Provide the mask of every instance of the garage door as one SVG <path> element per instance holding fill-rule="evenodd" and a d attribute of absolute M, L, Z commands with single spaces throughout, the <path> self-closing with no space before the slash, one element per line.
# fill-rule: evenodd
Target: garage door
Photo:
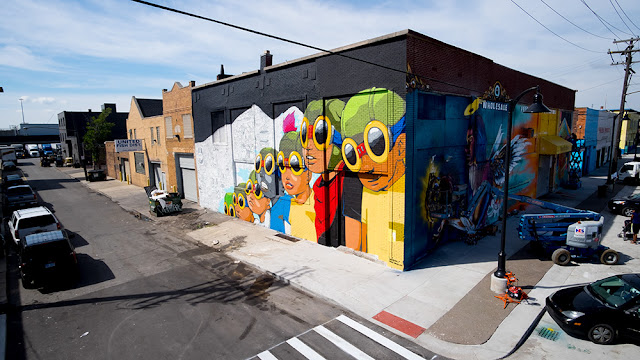
<path fill-rule="evenodd" d="M 198 201 L 197 196 L 197 190 L 196 177 L 195 170 L 182 168 L 181 171 L 182 172 L 183 188 L 185 199 L 190 200 L 196 202 Z"/>
<path fill-rule="evenodd" d="M 180 191 L 184 194 L 185 199 L 197 202 L 197 187 L 195 169 L 195 162 L 192 154 L 186 154 L 177 156 L 179 168 L 181 179 L 181 187 Z"/>

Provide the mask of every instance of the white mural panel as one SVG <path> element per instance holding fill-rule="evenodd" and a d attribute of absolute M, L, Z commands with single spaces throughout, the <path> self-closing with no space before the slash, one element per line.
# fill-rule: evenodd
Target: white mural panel
<path fill-rule="evenodd" d="M 273 119 L 263 112 L 258 106 L 254 105 L 236 118 L 233 122 L 224 129 L 220 129 L 204 141 L 195 144 L 198 179 L 201 206 L 224 213 L 224 198 L 226 193 L 233 193 L 236 185 L 247 181 L 254 166 L 255 158 L 262 148 L 271 147 L 277 149 L 280 140 L 286 132 L 299 129 L 304 113 L 294 105 Z M 214 143 L 214 139 L 222 140 L 219 135 L 227 136 L 227 142 Z M 268 226 L 268 220 L 264 224 Z"/>

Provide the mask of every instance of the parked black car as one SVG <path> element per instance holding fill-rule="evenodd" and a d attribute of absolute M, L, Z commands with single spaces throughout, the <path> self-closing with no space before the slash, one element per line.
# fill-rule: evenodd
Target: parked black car
<path fill-rule="evenodd" d="M 42 232 L 28 235 L 20 242 L 19 253 L 19 266 L 23 287 L 30 288 L 36 285 L 48 285 L 54 283 L 68 283 L 76 280 L 77 276 L 77 260 L 74 248 L 67 236 L 65 231 L 61 230 L 56 231 Z"/>
<path fill-rule="evenodd" d="M 3 177 L 2 186 L 2 190 L 4 191 L 9 187 L 26 184 L 25 180 L 24 179 L 21 175 L 15 174 L 11 174 Z"/>
<path fill-rule="evenodd" d="M 616 198 L 609 200 L 608 205 L 609 208 L 612 212 L 621 214 L 625 216 L 630 217 L 634 209 L 640 209 L 640 194 L 635 194 L 625 198 Z"/>
<path fill-rule="evenodd" d="M 640 340 L 640 274 L 622 274 L 599 280 L 585 286 L 577 286 L 558 291 L 546 299 L 546 309 L 558 324 L 570 335 L 583 338 L 585 337 L 597 344 L 613 344 L 620 336 Z"/>
<path fill-rule="evenodd" d="M 2 161 L 2 170 L 6 171 L 10 171 L 18 169 L 17 168 L 16 163 L 12 161 L 6 160 L 8 161 Z"/>
<path fill-rule="evenodd" d="M 14 186 L 8 187 L 3 195 L 3 202 L 4 210 L 6 210 L 5 214 L 10 215 L 10 211 L 18 209 L 36 206 L 38 202 L 36 193 L 33 190 L 29 185 L 18 185 Z"/>

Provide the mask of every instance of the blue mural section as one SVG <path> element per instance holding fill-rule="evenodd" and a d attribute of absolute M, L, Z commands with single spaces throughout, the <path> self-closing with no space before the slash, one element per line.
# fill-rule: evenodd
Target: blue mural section
<path fill-rule="evenodd" d="M 507 103 L 457 96 L 436 95 L 415 91 L 407 95 L 407 116 L 413 117 L 407 130 L 408 136 L 407 148 L 414 153 L 408 155 L 408 181 L 406 206 L 408 235 L 412 237 L 410 248 L 405 248 L 405 259 L 411 264 L 441 244 L 451 240 L 461 240 L 472 243 L 494 231 L 502 209 L 502 197 L 500 192 L 505 180 L 506 134 L 508 115 Z M 519 106 L 514 113 L 512 139 L 511 137 L 510 191 L 526 195 L 535 195 L 535 176 L 537 169 L 537 155 L 533 154 L 533 142 L 521 135 L 519 129 L 535 127 L 535 121 L 530 114 L 524 114 Z"/>

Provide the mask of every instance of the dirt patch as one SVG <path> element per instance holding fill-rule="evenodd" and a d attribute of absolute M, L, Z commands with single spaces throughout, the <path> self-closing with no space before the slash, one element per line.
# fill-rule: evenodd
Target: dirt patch
<path fill-rule="evenodd" d="M 495 293 L 490 289 L 492 272 L 486 276 L 449 311 L 427 330 L 430 335 L 445 341 L 459 344 L 472 345 L 482 344 L 492 336 L 497 328 L 516 306 L 530 306 L 526 304 L 509 303 L 503 310 L 504 302 L 494 297 Z M 518 279 L 518 285 L 528 292 L 540 281 L 554 263 L 546 258 L 540 258 L 540 254 L 527 245 L 507 260 L 506 266 L 507 270 L 514 273 Z M 530 299 L 531 302 L 543 303 L 545 299 Z M 523 324 L 524 328 L 529 324 Z"/>

